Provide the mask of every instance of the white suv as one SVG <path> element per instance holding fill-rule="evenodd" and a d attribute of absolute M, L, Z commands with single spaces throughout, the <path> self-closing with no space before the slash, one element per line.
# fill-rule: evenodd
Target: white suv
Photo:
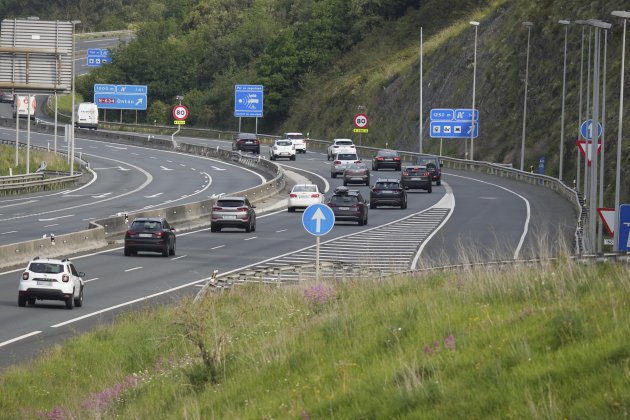
<path fill-rule="evenodd" d="M 83 305 L 84 273 L 78 272 L 72 262 L 67 259 L 60 260 L 56 259 L 40 259 L 36 256 L 28 265 L 23 274 L 19 284 L 18 299 L 18 306 L 23 307 L 28 303 L 33 306 L 37 300 L 59 300 L 64 301 L 67 309 L 73 309 L 74 306 L 80 307 Z"/>
<path fill-rule="evenodd" d="M 296 160 L 296 150 L 291 140 L 287 139 L 282 139 L 280 140 L 276 140 L 274 144 L 270 149 L 270 160 L 275 160 L 279 158 L 288 158 L 291 160 Z"/>
<path fill-rule="evenodd" d="M 327 158 L 329 161 L 333 159 L 337 153 L 355 153 L 356 149 L 354 144 L 351 139 L 338 138 L 340 139 L 334 139 L 332 144 L 328 146 L 327 153 Z"/>
<path fill-rule="evenodd" d="M 306 145 L 305 138 L 303 133 L 297 132 L 288 132 L 283 135 L 284 139 L 290 139 L 295 147 L 297 153 L 306 153 Z"/>

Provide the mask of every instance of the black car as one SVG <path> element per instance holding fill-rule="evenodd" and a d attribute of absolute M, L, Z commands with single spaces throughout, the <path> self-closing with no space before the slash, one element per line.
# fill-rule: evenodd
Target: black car
<path fill-rule="evenodd" d="M 138 251 L 161 252 L 164 257 L 175 255 L 176 243 L 175 229 L 170 226 L 166 219 L 162 218 L 136 218 L 131 224 L 126 232 L 124 240 L 124 256 L 136 255 Z"/>
<path fill-rule="evenodd" d="M 232 145 L 232 151 L 247 151 L 251 152 L 255 154 L 260 154 L 260 142 L 256 135 L 251 133 L 241 133 L 233 140 Z"/>
<path fill-rule="evenodd" d="M 388 149 L 382 149 L 377 152 L 372 161 L 372 170 L 377 171 L 384 168 L 390 168 L 398 171 L 401 170 L 401 159 L 399 154 L 397 151 Z"/>
<path fill-rule="evenodd" d="M 345 187 L 337 187 L 334 191 L 332 196 L 326 204 L 331 208 L 335 217 L 335 222 L 340 221 L 356 221 L 360 227 L 368 223 L 368 206 L 360 192 L 357 190 L 350 190 Z"/>
<path fill-rule="evenodd" d="M 407 209 L 407 195 L 405 190 L 398 179 L 378 179 L 375 183 L 370 192 L 370 208 L 373 209 L 380 205 L 387 206 L 397 206 L 403 209 Z"/>
<path fill-rule="evenodd" d="M 256 219 L 255 206 L 251 204 L 247 197 L 240 196 L 222 197 L 218 199 L 212 209 L 211 218 L 211 232 L 220 232 L 222 228 L 235 228 L 244 229 L 248 233 L 256 230 Z"/>
<path fill-rule="evenodd" d="M 437 156 L 424 155 L 426 156 L 419 156 L 416 161 L 416 165 L 426 166 L 432 176 L 432 181 L 436 182 L 437 186 L 441 185 L 441 170 L 443 163 L 439 160 Z"/>
<path fill-rule="evenodd" d="M 409 165 L 402 169 L 400 182 L 403 188 L 407 190 L 410 189 L 422 189 L 430 193 L 432 192 L 432 176 L 425 165 Z"/>
<path fill-rule="evenodd" d="M 370 179 L 370 171 L 366 164 L 361 162 L 351 164 L 346 167 L 343 173 L 343 185 L 345 186 L 352 183 L 357 183 L 362 184 L 369 185 Z"/>

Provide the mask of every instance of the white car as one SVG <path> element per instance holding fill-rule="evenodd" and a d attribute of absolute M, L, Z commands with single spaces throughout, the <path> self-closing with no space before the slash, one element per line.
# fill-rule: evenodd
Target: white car
<path fill-rule="evenodd" d="M 286 139 L 290 139 L 295 147 L 297 153 L 306 153 L 306 142 L 303 133 L 297 132 L 287 132 L 289 133 L 284 133 L 283 138 Z"/>
<path fill-rule="evenodd" d="M 356 154 L 356 149 L 354 144 L 351 139 L 345 139 L 341 138 L 339 139 L 334 139 L 332 144 L 328 146 L 327 153 L 327 159 L 330 160 L 334 158 L 336 154 L 340 153 L 349 152 L 355 152 Z"/>
<path fill-rule="evenodd" d="M 348 152 L 338 153 L 334 156 L 334 160 L 331 166 L 331 177 L 336 178 L 338 174 L 343 174 L 346 168 L 351 165 L 355 163 L 360 163 L 361 161 L 356 152 Z"/>
<path fill-rule="evenodd" d="M 67 309 L 73 309 L 74 306 L 80 307 L 83 305 L 84 273 L 77 271 L 73 263 L 66 259 L 44 259 L 34 258 L 28 265 L 23 273 L 19 284 L 18 299 L 18 306 L 23 307 L 27 304 L 34 305 L 37 300 L 59 300 L 64 301 Z"/>
<path fill-rule="evenodd" d="M 297 184 L 292 189 L 289 195 L 288 204 L 288 212 L 294 212 L 298 208 L 305 208 L 313 204 L 322 203 L 324 202 L 324 194 L 319 191 L 317 185 L 313 184 Z"/>
<path fill-rule="evenodd" d="M 291 140 L 285 139 L 276 140 L 274 144 L 270 149 L 270 160 L 275 160 L 279 158 L 287 158 L 291 160 L 296 160 L 296 150 Z"/>

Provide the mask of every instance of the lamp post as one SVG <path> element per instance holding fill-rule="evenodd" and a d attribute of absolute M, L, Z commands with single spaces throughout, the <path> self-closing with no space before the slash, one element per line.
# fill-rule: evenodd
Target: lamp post
<path fill-rule="evenodd" d="M 475 104 L 476 82 L 476 58 L 478 30 L 479 22 L 475 21 L 472 21 L 469 23 L 475 27 L 474 53 L 473 78 L 472 104 L 471 115 L 471 121 L 470 152 L 471 150 L 470 159 L 474 161 L 474 143 L 473 143 L 475 127 Z"/>
<path fill-rule="evenodd" d="M 71 122 L 70 151 L 70 175 L 72 176 L 74 172 L 73 169 L 74 164 L 75 130 L 75 61 L 75 26 L 82 22 L 79 20 L 73 20 L 70 22 L 72 25 L 72 47 L 71 52 L 72 56 L 71 81 Z"/>
<path fill-rule="evenodd" d="M 566 85 L 566 74 L 567 52 L 567 43 L 569 20 L 560 20 L 557 22 L 565 26 L 564 56 L 563 73 L 562 103 L 561 110 L 561 131 L 560 135 L 559 160 L 559 173 L 558 177 L 561 182 L 563 178 L 563 146 L 564 140 L 565 118 L 565 107 Z"/>
<path fill-rule="evenodd" d="M 524 168 L 525 140 L 526 126 L 527 96 L 528 88 L 528 74 L 529 56 L 530 34 L 533 23 L 528 21 L 521 23 L 527 28 L 528 32 L 527 42 L 526 63 L 525 85 L 524 94 L 523 120 L 522 131 L 521 157 L 520 164 L 520 170 L 522 171 Z"/>
<path fill-rule="evenodd" d="M 621 78 L 620 89 L 619 112 L 617 151 L 615 189 L 615 210 L 613 252 L 619 252 L 620 248 L 619 240 L 620 232 L 619 216 L 620 208 L 620 179 L 621 157 L 623 110 L 624 81 L 625 61 L 626 27 L 627 19 L 630 19 L 630 12 L 626 11 L 613 11 L 611 15 L 625 19 L 624 20 L 622 43 L 622 55 Z"/>
<path fill-rule="evenodd" d="M 583 20 L 576 20 L 575 23 L 579 25 L 582 25 L 581 42 L 580 69 L 580 85 L 579 89 L 578 120 L 577 126 L 578 128 L 578 136 L 577 134 L 578 141 L 581 137 L 581 131 L 579 128 L 582 123 L 582 116 L 583 88 L 584 46 L 585 30 L 584 25 L 587 23 Z M 576 190 L 579 191 L 581 190 L 581 167 L 582 157 L 578 146 L 576 152 L 577 156 L 577 160 L 576 183 Z"/>
<path fill-rule="evenodd" d="M 423 152 L 423 112 L 422 114 L 423 106 L 423 37 L 422 26 L 420 29 L 420 56 L 419 60 L 420 64 L 419 73 L 419 81 L 420 79 L 419 88 L 419 153 L 422 154 Z"/>

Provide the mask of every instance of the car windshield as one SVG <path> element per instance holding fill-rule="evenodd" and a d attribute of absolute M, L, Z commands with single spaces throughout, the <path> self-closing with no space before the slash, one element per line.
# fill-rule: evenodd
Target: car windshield
<path fill-rule="evenodd" d="M 217 202 L 217 206 L 222 207 L 241 207 L 245 206 L 245 205 L 244 201 L 240 200 L 218 200 Z"/>
<path fill-rule="evenodd" d="M 426 166 L 409 166 L 405 168 L 404 171 L 411 172 L 415 172 L 426 171 Z"/>
<path fill-rule="evenodd" d="M 277 140 L 276 145 L 281 146 L 292 146 L 292 142 L 290 141 L 278 141 Z"/>
<path fill-rule="evenodd" d="M 293 188 L 293 192 L 317 192 L 317 186 L 315 185 L 297 185 Z"/>
<path fill-rule="evenodd" d="M 350 140 L 342 140 L 340 141 L 336 141 L 336 143 L 335 144 L 339 146 L 349 146 L 353 145 L 353 142 Z"/>
<path fill-rule="evenodd" d="M 364 164 L 352 164 L 348 166 L 347 169 L 354 170 L 366 170 L 367 168 L 368 167 Z"/>
<path fill-rule="evenodd" d="M 134 221 L 132 224 L 131 229 L 134 230 L 157 230 L 161 229 L 161 222 L 157 221 Z"/>
<path fill-rule="evenodd" d="M 302 133 L 289 133 L 284 136 L 288 139 L 303 139 L 304 137 Z"/>
<path fill-rule="evenodd" d="M 31 271 L 37 273 L 56 274 L 64 272 L 64 267 L 62 264 L 48 263 L 31 263 L 29 269 Z"/>
<path fill-rule="evenodd" d="M 395 157 L 398 155 L 397 152 L 390 150 L 382 150 L 377 153 L 377 156 L 382 157 Z"/>
<path fill-rule="evenodd" d="M 337 160 L 357 160 L 357 156 L 358 155 L 349 153 L 350 154 L 343 154 L 341 153 L 337 155 Z"/>
<path fill-rule="evenodd" d="M 417 163 L 417 164 L 422 165 L 428 166 L 431 165 L 435 168 L 437 164 L 437 160 L 434 158 L 418 158 Z"/>
<path fill-rule="evenodd" d="M 377 182 L 375 186 L 376 189 L 395 189 L 399 188 L 399 183 L 395 182 Z"/>
<path fill-rule="evenodd" d="M 331 202 L 336 203 L 354 203 L 358 202 L 358 198 L 356 196 L 352 195 L 333 195 L 331 198 Z"/>

